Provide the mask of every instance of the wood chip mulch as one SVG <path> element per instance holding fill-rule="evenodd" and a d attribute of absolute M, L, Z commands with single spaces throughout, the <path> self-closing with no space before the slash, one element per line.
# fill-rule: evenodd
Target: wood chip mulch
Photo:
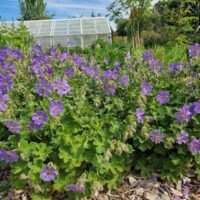
<path fill-rule="evenodd" d="M 159 175 L 154 176 L 150 179 L 133 174 L 130 173 L 126 175 L 125 174 L 123 182 L 119 187 L 111 191 L 104 191 L 100 192 L 96 191 L 92 196 L 88 198 L 84 198 L 83 200 L 200 200 L 200 181 L 197 181 L 196 177 L 190 174 L 185 179 L 181 180 L 176 183 L 170 183 L 159 180 Z M 9 182 L 8 178 L 9 174 L 9 170 L 5 169 L 0 169 L 0 200 L 30 200 L 29 191 L 28 189 L 24 190 L 17 190 L 9 188 Z M 52 200 L 67 200 L 66 194 L 62 194 L 56 193 L 52 198 Z"/>

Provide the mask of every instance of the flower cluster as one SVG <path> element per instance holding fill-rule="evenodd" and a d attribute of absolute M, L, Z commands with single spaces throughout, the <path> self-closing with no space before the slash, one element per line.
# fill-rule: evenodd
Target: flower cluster
<path fill-rule="evenodd" d="M 193 115 L 200 113 L 200 100 L 198 100 L 198 101 L 192 104 L 190 108 L 190 111 L 192 114 Z"/>
<path fill-rule="evenodd" d="M 192 139 L 191 143 L 190 141 L 189 150 L 193 153 L 200 153 L 200 139 Z"/>
<path fill-rule="evenodd" d="M 196 44 L 198 43 L 192 45 L 188 48 L 189 56 L 191 57 L 195 57 L 200 56 L 200 44 Z"/>
<path fill-rule="evenodd" d="M 18 161 L 19 158 L 15 151 L 12 150 L 8 151 L 4 150 L 6 149 L 0 149 L 0 158 L 1 160 L 6 162 L 7 163 L 12 163 Z"/>
<path fill-rule="evenodd" d="M 67 80 L 59 78 L 58 78 L 53 86 L 53 89 L 58 92 L 56 93 L 61 96 L 68 94 L 71 92 L 71 88 L 68 83 Z"/>
<path fill-rule="evenodd" d="M 150 61 L 150 65 L 152 70 L 159 72 L 161 72 L 161 69 L 164 64 L 160 61 L 155 59 L 154 59 Z"/>
<path fill-rule="evenodd" d="M 11 133 L 19 133 L 20 131 L 20 126 L 18 122 L 16 121 L 6 121 L 5 124 L 8 129 Z"/>
<path fill-rule="evenodd" d="M 40 129 L 43 124 L 44 125 L 47 121 L 47 114 L 42 110 L 37 110 L 39 111 L 35 111 L 37 112 L 33 114 L 29 125 L 29 129 L 41 130 Z"/>
<path fill-rule="evenodd" d="M 178 112 L 175 114 L 176 118 L 179 123 L 189 122 L 190 119 L 192 114 L 190 110 L 190 106 L 186 104 L 181 108 L 180 108 Z"/>
<path fill-rule="evenodd" d="M 50 93 L 52 88 L 51 84 L 50 84 L 45 80 L 41 80 L 41 82 L 37 84 L 35 84 L 35 88 L 39 96 L 50 96 Z"/>
<path fill-rule="evenodd" d="M 66 76 L 70 78 L 74 76 L 75 70 L 71 67 L 67 67 L 69 68 L 66 68 L 64 72 Z"/>
<path fill-rule="evenodd" d="M 81 184 L 77 183 L 78 184 L 68 184 L 66 188 L 68 191 L 76 192 L 83 193 L 85 189 L 84 188 Z"/>
<path fill-rule="evenodd" d="M 119 85 L 126 87 L 129 85 L 130 80 L 128 76 L 126 75 L 122 75 L 119 79 L 119 83 L 118 81 Z"/>
<path fill-rule="evenodd" d="M 175 113 L 176 118 L 179 123 L 182 123 L 189 122 L 192 116 L 194 116 L 199 113 L 200 113 L 200 100 L 196 101 L 198 102 L 194 102 L 190 107 L 188 104 L 186 104 L 181 108 L 180 108 L 178 112 Z"/>
<path fill-rule="evenodd" d="M 46 182 L 48 182 L 55 179 L 58 175 L 58 173 L 56 169 L 54 167 L 50 166 L 46 165 L 48 166 L 45 166 L 42 170 L 40 174 L 40 178 Z"/>
<path fill-rule="evenodd" d="M 177 62 L 173 63 L 168 66 L 168 71 L 172 73 L 181 69 L 181 63 Z"/>
<path fill-rule="evenodd" d="M 143 94 L 147 96 L 151 95 L 152 87 L 149 82 L 147 82 L 143 84 L 142 87 L 142 94 Z"/>
<path fill-rule="evenodd" d="M 187 144 L 189 135 L 186 131 L 183 130 L 178 134 L 177 139 L 177 143 L 181 145 L 182 144 Z"/>
<path fill-rule="evenodd" d="M 109 80 L 116 80 L 118 76 L 118 71 L 115 69 L 111 70 L 113 69 L 108 69 L 110 70 L 106 70 L 104 73 L 104 77 L 108 79 Z"/>
<path fill-rule="evenodd" d="M 7 108 L 8 107 L 5 102 L 9 101 L 10 100 L 8 96 L 6 94 L 2 94 L 2 92 L 0 92 L 0 111 L 5 111 Z"/>
<path fill-rule="evenodd" d="M 158 130 L 153 130 L 155 131 L 151 131 L 150 134 L 150 140 L 156 144 L 158 144 L 162 142 L 164 137 L 164 134 L 162 133 Z"/>
<path fill-rule="evenodd" d="M 104 86 L 105 94 L 108 95 L 114 95 L 116 92 L 116 85 L 113 83 L 105 83 Z"/>
<path fill-rule="evenodd" d="M 49 108 L 50 112 L 50 113 L 52 116 L 56 116 L 63 112 L 64 111 L 63 104 L 62 102 L 58 101 L 52 101 L 50 104 Z"/>
<path fill-rule="evenodd" d="M 159 91 L 156 97 L 157 101 L 161 104 L 164 104 L 170 101 L 169 92 L 167 91 Z"/>
<path fill-rule="evenodd" d="M 142 122 L 144 120 L 145 116 L 144 117 L 145 111 L 139 108 L 137 108 L 136 111 L 135 115 L 138 122 Z"/>
<path fill-rule="evenodd" d="M 146 62 L 150 61 L 154 59 L 154 55 L 152 51 L 146 50 L 145 50 L 142 56 L 144 61 Z"/>

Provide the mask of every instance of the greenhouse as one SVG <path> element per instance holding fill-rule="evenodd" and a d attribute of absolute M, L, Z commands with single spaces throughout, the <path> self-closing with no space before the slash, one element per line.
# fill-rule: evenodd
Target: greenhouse
<path fill-rule="evenodd" d="M 37 44 L 41 45 L 43 47 L 48 47 L 61 45 L 64 46 L 70 46 L 72 47 L 79 46 L 83 48 L 91 45 L 98 39 L 103 39 L 111 42 L 111 30 L 109 22 L 106 17 L 89 17 L 87 18 L 81 18 L 61 19 L 45 20 L 23 21 L 24 24 L 28 29 L 35 40 Z M 18 27 L 21 23 L 19 20 L 14 22 L 4 22 L 3 24 L 10 26 L 14 25 Z"/>

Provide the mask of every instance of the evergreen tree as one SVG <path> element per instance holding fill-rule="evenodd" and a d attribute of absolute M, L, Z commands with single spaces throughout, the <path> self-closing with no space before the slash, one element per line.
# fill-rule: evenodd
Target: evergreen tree
<path fill-rule="evenodd" d="M 53 14 L 47 14 L 46 9 L 46 2 L 45 4 L 44 0 L 18 0 L 19 2 L 20 12 L 21 16 L 20 20 L 34 20 L 47 19 L 51 19 L 53 16 Z"/>

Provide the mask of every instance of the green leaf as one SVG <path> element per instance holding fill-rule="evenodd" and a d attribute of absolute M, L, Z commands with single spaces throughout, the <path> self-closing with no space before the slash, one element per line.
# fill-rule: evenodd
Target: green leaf
<path fill-rule="evenodd" d="M 32 193 L 31 195 L 31 199 L 34 200 L 51 200 L 53 199 L 49 196 L 43 195 L 45 194 L 40 194 Z"/>

